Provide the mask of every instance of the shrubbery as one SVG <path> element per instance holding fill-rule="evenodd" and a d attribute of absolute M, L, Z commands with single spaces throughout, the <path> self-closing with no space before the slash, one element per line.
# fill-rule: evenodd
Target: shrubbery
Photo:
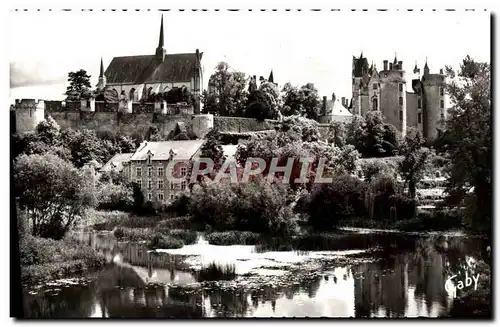
<path fill-rule="evenodd" d="M 154 235 L 148 244 L 148 248 L 153 249 L 174 249 L 181 248 L 184 246 L 184 242 L 182 240 L 178 239 L 159 233 L 155 234 L 157 235 Z"/>
<path fill-rule="evenodd" d="M 70 239 L 57 240 L 38 238 L 27 235 L 20 238 L 20 250 L 21 272 L 23 282 L 35 282 L 65 276 L 71 274 L 84 272 L 87 268 L 102 266 L 106 261 L 103 255 L 97 253 L 89 246 Z"/>
<path fill-rule="evenodd" d="M 209 244 L 218 245 L 233 245 L 237 244 L 244 245 L 255 245 L 260 238 L 260 234 L 244 231 L 243 232 L 237 231 L 227 231 L 225 232 L 215 232 L 208 234 L 205 236 Z"/>

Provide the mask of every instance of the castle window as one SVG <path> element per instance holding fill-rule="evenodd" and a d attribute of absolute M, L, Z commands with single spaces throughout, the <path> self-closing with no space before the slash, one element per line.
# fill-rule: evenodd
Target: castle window
<path fill-rule="evenodd" d="M 158 193 L 157 197 L 158 199 L 158 201 L 163 201 L 164 199 L 164 193 Z"/>
<path fill-rule="evenodd" d="M 175 194 L 170 194 L 170 199 L 172 202 L 175 198 Z"/>
<path fill-rule="evenodd" d="M 186 181 L 182 181 L 181 184 L 181 190 L 185 190 L 187 185 L 187 182 Z"/>
<path fill-rule="evenodd" d="M 378 84 L 377 83 L 373 83 L 373 90 L 377 90 L 378 86 Z"/>
<path fill-rule="evenodd" d="M 402 106 L 403 106 L 403 97 L 399 97 L 399 105 Z"/>
<path fill-rule="evenodd" d="M 444 88 L 442 87 L 440 87 L 440 95 L 443 96 L 444 96 Z"/>
<path fill-rule="evenodd" d="M 142 175 L 142 169 L 141 167 L 137 167 L 136 170 L 136 175 L 137 177 L 141 177 Z"/>
<path fill-rule="evenodd" d="M 186 176 L 187 172 L 187 168 L 185 167 L 181 167 L 180 169 L 180 173 L 182 177 Z"/>
<path fill-rule="evenodd" d="M 158 180 L 158 189 L 163 189 L 164 187 L 164 181 L 162 180 Z"/>
<path fill-rule="evenodd" d="M 152 201 L 152 193 L 148 193 L 148 201 Z"/>
<path fill-rule="evenodd" d="M 418 99 L 417 106 L 418 109 L 421 109 L 421 105 L 422 103 L 421 99 Z"/>
<path fill-rule="evenodd" d="M 158 175 L 159 177 L 163 177 L 164 173 L 164 171 L 163 167 L 158 167 Z"/>
<path fill-rule="evenodd" d="M 152 173 L 153 167 L 148 167 L 148 177 L 151 177 L 152 175 Z"/>
<path fill-rule="evenodd" d="M 422 122 L 422 114 L 420 113 L 418 113 L 418 123 L 421 124 Z"/>
<path fill-rule="evenodd" d="M 372 110 L 378 110 L 378 102 L 377 98 L 374 98 L 372 101 L 373 106 L 371 107 L 373 107 Z"/>
<path fill-rule="evenodd" d="M 142 188 L 142 180 L 138 179 L 136 181 L 137 185 L 138 183 L 139 188 Z"/>
<path fill-rule="evenodd" d="M 403 92 L 403 84 L 401 83 L 399 83 L 399 91 L 402 92 Z"/>
<path fill-rule="evenodd" d="M 152 187 L 152 181 L 150 178 L 148 181 L 148 189 L 151 189 Z"/>
<path fill-rule="evenodd" d="M 174 190 L 175 188 L 174 183 L 172 182 L 170 182 L 170 190 Z"/>
<path fill-rule="evenodd" d="M 443 109 L 444 107 L 444 100 L 440 100 L 440 108 Z"/>
<path fill-rule="evenodd" d="M 401 109 L 399 112 L 399 120 L 402 121 L 403 121 L 403 112 Z"/>

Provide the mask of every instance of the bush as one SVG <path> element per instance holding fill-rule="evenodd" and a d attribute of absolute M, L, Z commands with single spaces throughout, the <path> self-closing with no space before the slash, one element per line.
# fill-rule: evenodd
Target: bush
<path fill-rule="evenodd" d="M 151 228 L 135 228 L 119 227 L 115 229 L 114 234 L 115 237 L 120 240 L 133 241 L 135 242 L 148 240 L 154 232 Z"/>
<path fill-rule="evenodd" d="M 168 206 L 167 211 L 170 212 L 174 212 L 179 215 L 182 216 L 189 214 L 190 198 L 188 194 L 182 193 L 174 199 L 174 201 Z"/>
<path fill-rule="evenodd" d="M 124 212 L 118 211 L 100 211 L 92 209 L 86 211 L 85 216 L 85 220 L 91 225 L 93 229 L 97 231 L 106 230 L 112 230 L 122 222 L 129 217 L 129 214 Z"/>
<path fill-rule="evenodd" d="M 189 229 L 191 228 L 193 224 L 192 220 L 190 216 L 182 216 L 184 217 L 167 218 L 169 219 L 162 220 L 158 222 L 157 227 L 157 228 L 162 230 L 179 229 Z"/>
<path fill-rule="evenodd" d="M 256 233 L 245 231 L 228 231 L 224 232 L 216 232 L 208 234 L 205 237 L 209 244 L 218 245 L 233 245 L 237 244 L 242 245 L 255 245 L 259 239 L 260 235 Z"/>
<path fill-rule="evenodd" d="M 178 239 L 158 233 L 154 236 L 148 244 L 148 248 L 153 249 L 174 249 L 181 248 L 184 246 L 184 242 L 182 240 Z"/>
<path fill-rule="evenodd" d="M 82 272 L 91 267 L 99 267 L 105 264 L 106 260 L 103 255 L 97 253 L 89 246 L 70 239 L 57 240 L 46 239 L 29 236 L 23 236 L 20 241 L 20 250 L 21 272 L 23 282 L 31 282 L 40 281 L 72 274 Z"/>
<path fill-rule="evenodd" d="M 366 188 L 366 184 L 357 178 L 349 175 L 343 175 L 333 178 L 332 184 L 325 184 L 317 185 L 313 190 L 311 194 L 308 206 L 309 220 L 309 224 L 314 228 L 320 230 L 328 230 L 337 226 L 341 220 L 351 217 L 365 215 L 364 204 L 364 195 Z"/>
<path fill-rule="evenodd" d="M 183 241 L 183 243 L 187 245 L 196 243 L 197 239 L 198 239 L 198 235 L 196 231 L 186 230 L 169 230 L 168 235 L 176 239 L 179 239 Z"/>
<path fill-rule="evenodd" d="M 380 175 L 370 182 L 367 189 L 366 204 L 370 217 L 383 220 L 390 218 L 391 208 L 393 205 L 391 198 L 398 192 L 398 188 L 396 180 L 393 175 L 382 174 L 384 175 Z"/>
<path fill-rule="evenodd" d="M 207 266 L 201 269 L 198 275 L 199 282 L 204 281 L 228 280 L 233 280 L 236 276 L 236 268 L 234 264 L 223 265 L 219 265 L 213 262 Z"/>

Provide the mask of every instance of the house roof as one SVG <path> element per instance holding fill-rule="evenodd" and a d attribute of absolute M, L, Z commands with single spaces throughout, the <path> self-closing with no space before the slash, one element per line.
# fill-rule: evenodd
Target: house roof
<path fill-rule="evenodd" d="M 183 140 L 181 141 L 174 141 L 152 142 L 147 141 L 143 142 L 129 160 L 146 160 L 150 151 L 152 155 L 151 160 L 169 160 L 172 152 L 174 159 L 189 160 L 198 152 L 205 140 Z"/>
<path fill-rule="evenodd" d="M 341 116 L 352 116 L 351 112 L 346 108 L 342 105 L 338 99 L 334 100 L 336 101 L 328 100 L 327 99 L 326 106 L 326 114 L 328 115 Z"/>
<path fill-rule="evenodd" d="M 120 153 L 115 155 L 107 162 L 107 163 L 102 166 L 101 171 L 109 171 L 113 170 L 120 171 L 123 169 L 123 162 L 128 161 L 133 154 L 134 153 Z"/>
<path fill-rule="evenodd" d="M 189 81 L 194 74 L 198 65 L 197 62 L 196 53 L 183 53 L 179 54 L 166 54 L 164 61 L 157 60 L 155 55 L 128 56 L 120 57 L 114 57 L 104 73 L 108 84 L 133 84 L 177 82 L 182 82 Z M 201 51 L 200 60 L 203 54 Z"/>

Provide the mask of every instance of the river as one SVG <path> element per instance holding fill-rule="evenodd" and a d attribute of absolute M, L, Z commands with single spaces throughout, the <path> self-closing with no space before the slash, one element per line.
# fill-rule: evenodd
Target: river
<path fill-rule="evenodd" d="M 180 249 L 148 253 L 141 244 L 117 242 L 112 235 L 87 233 L 78 234 L 79 239 L 106 253 L 112 262 L 101 269 L 82 276 L 26 287 L 23 296 L 25 318 L 126 317 L 142 318 L 173 317 L 437 317 L 448 314 L 453 304 L 453 297 L 445 288 L 446 279 L 483 255 L 487 245 L 480 239 L 450 234 L 444 246 L 428 235 L 406 235 L 359 230 L 351 231 L 361 246 L 354 250 L 340 251 L 280 251 L 240 245 L 226 246 L 209 245 L 201 234 L 196 244 L 184 246 Z M 227 281 L 200 281 L 199 269 L 213 262 L 220 266 L 233 265 L 237 278 Z"/>

